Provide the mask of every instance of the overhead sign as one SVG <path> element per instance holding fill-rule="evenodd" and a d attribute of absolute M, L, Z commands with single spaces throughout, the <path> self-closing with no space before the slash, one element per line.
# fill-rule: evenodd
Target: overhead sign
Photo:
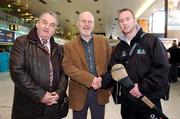
<path fill-rule="evenodd" d="M 15 33 L 13 31 L 3 30 L 5 29 L 0 29 L 0 42 L 13 42 L 15 37 L 14 38 Z"/>
<path fill-rule="evenodd" d="M 18 31 L 18 25 L 14 24 L 9 24 L 9 30 L 16 31 Z"/>

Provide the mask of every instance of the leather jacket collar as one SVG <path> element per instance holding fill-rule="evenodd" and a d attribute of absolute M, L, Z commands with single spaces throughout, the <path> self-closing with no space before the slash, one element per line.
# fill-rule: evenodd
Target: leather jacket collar
<path fill-rule="evenodd" d="M 32 28 L 32 29 L 27 36 L 28 40 L 32 43 L 39 44 L 43 45 L 42 44 L 37 34 L 37 28 L 36 27 Z M 56 45 L 56 44 L 54 40 L 53 35 L 50 39 L 51 49 L 57 46 Z"/>

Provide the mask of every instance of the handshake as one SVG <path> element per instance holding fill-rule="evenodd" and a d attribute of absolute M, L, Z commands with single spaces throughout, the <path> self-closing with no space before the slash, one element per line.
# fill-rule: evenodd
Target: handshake
<path fill-rule="evenodd" d="M 95 90 L 99 89 L 102 85 L 101 82 L 102 82 L 102 78 L 100 77 L 94 77 L 93 81 L 91 85 L 91 87 Z"/>

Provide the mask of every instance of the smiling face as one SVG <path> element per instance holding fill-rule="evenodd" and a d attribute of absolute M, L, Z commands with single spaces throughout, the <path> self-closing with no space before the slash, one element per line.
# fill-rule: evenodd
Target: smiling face
<path fill-rule="evenodd" d="M 82 12 L 79 17 L 77 24 L 77 26 L 81 36 L 86 37 L 90 37 L 92 32 L 94 28 L 94 18 L 92 14 L 90 12 L 86 11 L 84 12 Z"/>
<path fill-rule="evenodd" d="M 40 18 L 36 25 L 37 29 L 37 32 L 38 36 L 42 38 L 42 39 L 46 39 L 46 40 L 51 38 L 55 32 L 56 29 L 58 24 L 57 21 L 57 19 L 55 18 L 56 17 L 48 13 L 44 13 Z"/>
<path fill-rule="evenodd" d="M 119 16 L 118 15 L 118 20 L 119 26 L 122 31 L 125 35 L 133 33 L 135 29 L 136 21 L 133 15 L 130 11 L 126 10 L 127 11 L 123 11 L 118 14 Z"/>

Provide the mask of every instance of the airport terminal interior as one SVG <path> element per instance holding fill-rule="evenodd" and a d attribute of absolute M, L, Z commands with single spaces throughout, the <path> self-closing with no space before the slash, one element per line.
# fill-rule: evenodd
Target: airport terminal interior
<path fill-rule="evenodd" d="M 118 38 L 121 32 L 120 31 L 118 23 L 117 11 L 122 8 L 129 8 L 133 10 L 138 24 L 142 27 L 145 32 L 151 33 L 160 39 L 163 43 L 167 50 L 171 47 L 173 43 L 174 43 L 180 47 L 180 0 L 0 0 L 0 119 L 11 119 L 11 114 L 14 91 L 14 84 L 11 79 L 9 71 L 9 56 L 14 42 L 17 37 L 27 34 L 35 25 L 38 20 L 39 15 L 43 12 L 48 11 L 54 11 L 58 16 L 59 24 L 56 30 L 55 36 L 55 40 L 58 44 L 63 45 L 68 42 L 72 40 L 77 37 L 78 31 L 76 25 L 76 20 L 78 19 L 78 15 L 83 11 L 91 11 L 95 18 L 95 25 L 93 33 L 97 34 L 102 35 L 108 39 L 111 46 L 114 47 L 119 42 Z M 161 100 L 162 102 L 163 112 L 171 119 L 180 119 L 180 64 L 179 60 L 177 64 L 178 66 L 177 72 L 178 76 L 177 81 L 170 81 L 170 93 L 168 101 Z M 121 106 L 114 104 L 112 97 L 110 97 L 110 102 L 106 105 L 105 114 L 105 119 L 122 119 L 120 114 Z M 68 110 L 70 111 L 65 119 L 72 119 L 72 110 Z M 180 52 L 175 55 L 180 58 Z M 88 113 L 88 119 L 91 119 L 89 111 Z"/>

